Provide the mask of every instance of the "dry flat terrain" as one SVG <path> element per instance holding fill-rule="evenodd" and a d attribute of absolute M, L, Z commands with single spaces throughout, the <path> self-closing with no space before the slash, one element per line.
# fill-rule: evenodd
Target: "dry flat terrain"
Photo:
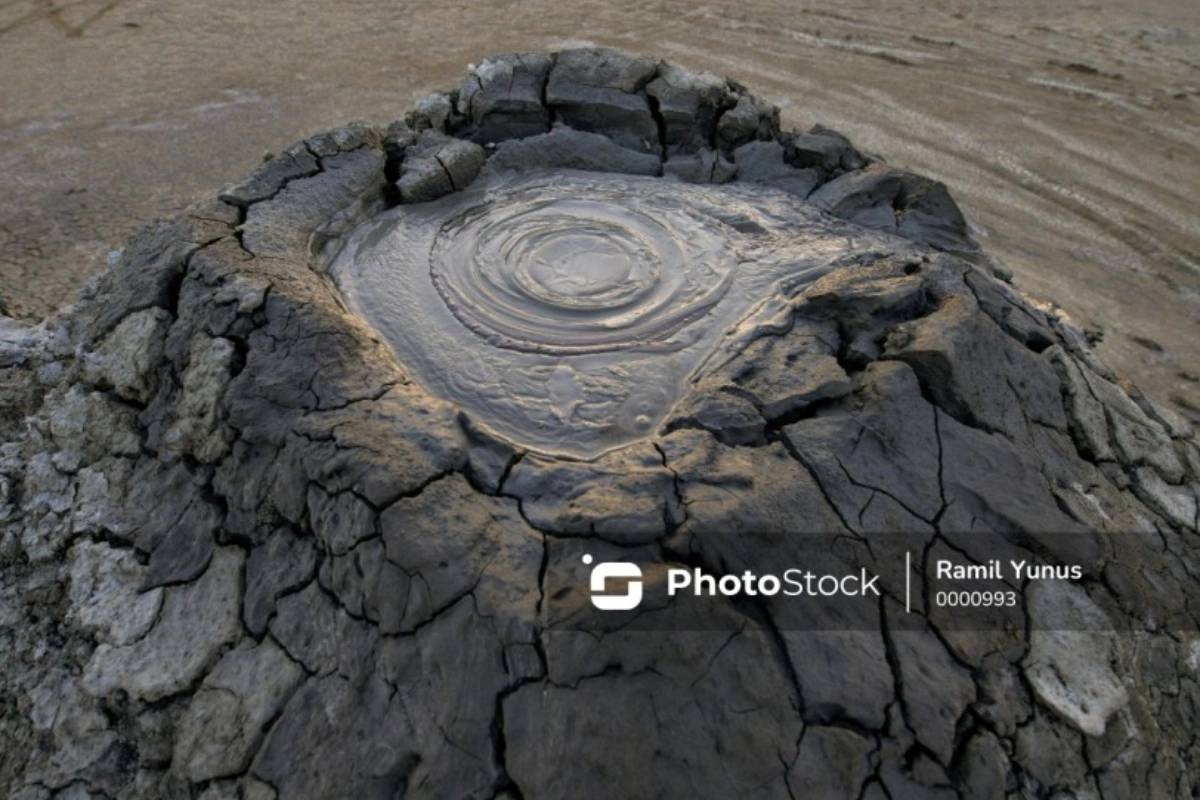
<path fill-rule="evenodd" d="M 985 246 L 1015 272 L 1017 286 L 1036 298 L 1054 300 L 1081 324 L 1105 330 L 1101 354 L 1155 397 L 1200 419 L 1200 16 L 1194 0 L 1070 4 L 1016 0 L 996 3 L 904 0 L 891 3 L 762 0 L 708 5 L 682 1 L 588 3 L 545 0 L 416 3 L 357 0 L 327 4 L 280 0 L 255 4 L 174 0 L 0 0 L 0 297 L 14 315 L 33 319 L 72 300 L 75 291 L 144 220 L 169 215 L 247 172 L 263 153 L 355 118 L 384 123 L 409 108 L 418 96 L 456 81 L 467 64 L 495 52 L 548 48 L 588 42 L 667 58 L 683 65 L 735 76 L 783 109 L 784 126 L 829 125 L 894 164 L 947 182 Z"/>

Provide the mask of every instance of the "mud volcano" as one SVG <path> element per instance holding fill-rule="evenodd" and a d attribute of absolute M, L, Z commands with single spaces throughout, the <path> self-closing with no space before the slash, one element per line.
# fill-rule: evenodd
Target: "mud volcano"
<path fill-rule="evenodd" d="M 611 51 L 496 56 L 383 131 L 357 123 L 296 144 L 183 216 L 147 227 L 71 309 L 30 329 L 7 321 L 1 330 L 0 787 L 15 798 L 844 798 L 1181 797 L 1200 792 L 1198 527 L 1200 452 L 1192 429 L 1110 372 L 1075 328 L 1023 299 L 979 248 L 943 185 L 889 167 L 832 131 L 780 132 L 778 111 L 734 82 Z M 880 594 L 838 599 L 759 592 L 668 595 L 680 573 L 727 581 L 789 569 L 877 578 Z M 605 561 L 637 566 L 643 603 L 623 611 L 595 608 L 589 574 Z M 943 577 L 939 564 L 986 566 L 1025 563 L 987 585 L 1011 600 L 963 610 L 944 598 L 970 596 L 984 578 Z"/>

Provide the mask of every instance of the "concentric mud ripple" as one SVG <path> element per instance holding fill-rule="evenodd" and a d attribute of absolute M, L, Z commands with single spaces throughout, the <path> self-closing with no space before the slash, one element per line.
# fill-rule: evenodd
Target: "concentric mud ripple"
<path fill-rule="evenodd" d="M 502 203 L 486 199 L 447 222 L 436 236 L 431 262 L 432 280 L 446 304 L 462 323 L 494 345 L 516 350 L 560 354 L 595 353 L 627 349 L 678 349 L 682 344 L 673 337 L 685 326 L 706 314 L 723 297 L 736 265 L 725 236 L 711 222 L 684 206 L 639 208 L 608 188 L 599 186 L 585 196 L 547 196 L 543 186 L 508 193 Z"/>
<path fill-rule="evenodd" d="M 786 193 L 752 185 L 698 186 L 650 178 L 565 171 L 479 180 L 470 188 L 434 202 L 400 206 L 370 221 L 350 237 L 331 268 L 349 304 L 392 345 L 401 361 L 429 389 L 459 404 L 472 418 L 524 448 L 587 459 L 652 433 L 678 400 L 707 357 L 755 305 L 777 294 L 777 284 L 801 285 L 816 277 L 850 249 L 845 229 Z"/>

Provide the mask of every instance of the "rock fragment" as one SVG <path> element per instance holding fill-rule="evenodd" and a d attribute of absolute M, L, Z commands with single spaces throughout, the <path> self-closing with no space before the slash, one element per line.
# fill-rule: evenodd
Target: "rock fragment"
<path fill-rule="evenodd" d="M 227 452 L 233 433 L 221 424 L 220 398 L 232 376 L 235 346 L 231 340 L 199 334 L 192 339 L 189 363 L 182 377 L 182 394 L 173 423 L 165 433 L 164 444 L 167 451 L 177 455 L 189 454 L 204 462 L 216 461 Z"/>
<path fill-rule="evenodd" d="M 242 774 L 247 768 L 265 730 L 281 708 L 293 689 L 305 675 L 301 667 L 289 659 L 277 645 L 268 639 L 257 645 L 244 643 L 222 657 L 205 679 L 191 701 L 181 722 L 175 745 L 172 768 L 196 783 Z"/>
<path fill-rule="evenodd" d="M 779 130 L 779 109 L 743 91 L 738 97 L 735 105 L 720 116 L 717 126 L 717 142 L 724 150 L 729 151 L 753 140 L 769 141 L 777 135 Z"/>
<path fill-rule="evenodd" d="M 820 187 L 809 199 L 812 204 L 832 214 L 865 227 L 891 231 L 942 250 L 951 251 L 972 251 L 978 249 L 968 231 L 965 219 L 943 185 L 925 178 L 878 165 L 847 173 Z"/>
<path fill-rule="evenodd" d="M 130 551 L 117 549 L 104 544 L 83 540 L 74 545 L 69 552 L 71 584 L 71 616 L 85 629 L 95 633 L 100 641 L 116 646 L 130 645 L 148 632 L 158 616 L 163 600 L 163 590 L 140 591 L 145 571 Z"/>
<path fill-rule="evenodd" d="M 550 73 L 546 89 L 546 102 L 557 117 L 575 129 L 605 135 L 621 146 L 640 152 L 659 153 L 661 149 L 657 124 L 654 119 L 644 90 L 658 70 L 656 62 L 643 58 L 634 58 L 615 51 L 601 50 L 571 50 L 559 54 Z"/>
<path fill-rule="evenodd" d="M 604 135 L 576 130 L 565 126 L 555 126 L 552 130 L 522 139 L 503 142 L 489 159 L 484 169 L 486 174 L 517 172 L 538 168 L 582 169 L 587 171 L 646 175 L 658 175 L 663 166 L 655 154 L 637 152 L 621 146 Z"/>
<path fill-rule="evenodd" d="M 218 196 L 224 202 L 243 208 L 274 197 L 288 182 L 315 174 L 318 170 L 316 156 L 301 142 L 289 148 L 282 153 L 268 158 L 246 181 L 223 188 Z"/>
<path fill-rule="evenodd" d="M 966 796 L 976 800 L 1002 800 L 1015 786 L 1015 781 L 1012 775 L 1010 760 L 999 740 L 988 731 L 981 731 L 966 745 L 963 767 Z"/>
<path fill-rule="evenodd" d="M 527 53 L 504 55 L 486 59 L 472 69 L 462 82 L 458 100 L 460 111 L 470 119 L 474 127 L 473 140 L 483 144 L 522 138 L 547 132 L 550 125 L 550 112 L 541 101 L 553 60 L 545 54 Z"/>
<path fill-rule="evenodd" d="M 663 122 L 666 151 L 668 155 L 695 152 L 712 146 L 715 140 L 717 119 L 728 98 L 727 86 L 724 79 L 706 72 L 694 73 L 664 63 L 659 69 L 657 75 L 646 87 L 646 94 L 656 106 L 657 113 Z"/>
<path fill-rule="evenodd" d="M 357 684 L 337 674 L 305 681 L 288 702 L 262 746 L 251 769 L 251 775 L 277 791 L 280 798 L 313 799 L 338 796 L 348 792 L 357 797 L 381 797 L 393 795 L 416 763 L 414 732 L 404 716 L 400 699 L 379 675 Z M 346 749 L 345 742 L 361 742 L 364 746 Z"/>
<path fill-rule="evenodd" d="M 234 548 L 219 548 L 213 555 L 211 565 L 203 577 L 191 585 L 164 590 L 161 611 L 153 627 L 142 638 L 125 645 L 100 644 L 85 671 L 81 685 L 90 695 L 102 697 L 119 688 L 135 699 L 153 702 L 187 689 L 203 676 L 222 648 L 240 637 L 238 614 L 240 578 L 244 557 Z"/>
<path fill-rule="evenodd" d="M 267 629 L 268 622 L 275 612 L 277 602 L 280 597 L 305 585 L 314 577 L 317 560 L 317 552 L 311 540 L 297 536 L 291 528 L 284 527 L 277 530 L 261 545 L 253 550 L 246 562 L 245 585 L 242 614 L 243 622 L 252 635 L 261 636 Z"/>
<path fill-rule="evenodd" d="M 483 166 L 485 158 L 483 150 L 479 145 L 433 133 L 425 133 L 408 151 L 401 165 L 398 186 L 403 201 L 407 203 L 427 202 L 463 188 L 470 184 Z"/>
<path fill-rule="evenodd" d="M 837 176 L 842 173 L 862 169 L 867 163 L 867 159 L 857 151 L 846 137 L 820 125 L 816 125 L 806 133 L 796 133 L 785 142 L 788 162 L 799 169 L 811 168 L 820 170 L 826 180 Z"/>
<path fill-rule="evenodd" d="M 157 387 L 157 377 L 155 369 L 162 357 L 166 327 L 170 322 L 170 316 L 164 309 L 154 308 L 133 313 L 120 322 L 117 326 L 103 341 L 88 364 L 89 379 L 98 384 L 111 387 L 121 398 L 143 404 L 147 403 Z"/>
<path fill-rule="evenodd" d="M 1109 665 L 1116 642 L 1110 620 L 1082 589 L 1065 582 L 1052 581 L 1033 584 L 1030 593 L 1030 611 L 1033 627 L 1030 650 L 1026 660 L 1026 672 L 1037 696 L 1067 722 L 1086 735 L 1102 736 L 1110 717 L 1129 702 L 1128 691 Z"/>
<path fill-rule="evenodd" d="M 784 146 L 776 141 L 753 141 L 738 147 L 734 152 L 734 157 L 738 170 L 738 179 L 777 187 L 803 198 L 807 197 L 820 182 L 820 174 L 812 169 L 796 169 L 784 162 Z"/>
<path fill-rule="evenodd" d="M 975 698 L 975 687 L 966 671 L 955 662 L 932 630 L 926 629 L 919 631 L 892 631 L 890 637 L 903 689 L 901 700 L 914 734 L 937 758 L 941 764 L 949 764 L 953 759 L 957 738 L 957 723 Z"/>

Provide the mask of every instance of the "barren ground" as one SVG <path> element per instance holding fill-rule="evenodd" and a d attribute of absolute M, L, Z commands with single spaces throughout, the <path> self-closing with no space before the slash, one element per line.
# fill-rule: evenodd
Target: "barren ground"
<path fill-rule="evenodd" d="M 250 170 L 262 155 L 311 133 L 355 119 L 383 123 L 401 114 L 427 91 L 456 83 L 467 64 L 492 53 L 592 43 L 653 55 L 738 78 L 783 109 L 785 127 L 825 123 L 892 163 L 946 181 L 989 250 L 1015 272 L 1017 286 L 1036 298 L 1055 301 L 1081 324 L 1105 330 L 1101 354 L 1153 396 L 1200 420 L 1200 17 L 1192 0 L 1066 4 L 1020 0 L 990 3 L 935 0 L 884 3 L 768 0 L 700 5 L 682 0 L 588 3 L 560 0 L 418 3 L 353 0 L 330 5 L 284 0 L 261 4 L 172 0 L 0 0 L 0 297 L 13 315 L 34 319 L 66 303 L 134 229 L 155 216 L 168 216 Z"/>

